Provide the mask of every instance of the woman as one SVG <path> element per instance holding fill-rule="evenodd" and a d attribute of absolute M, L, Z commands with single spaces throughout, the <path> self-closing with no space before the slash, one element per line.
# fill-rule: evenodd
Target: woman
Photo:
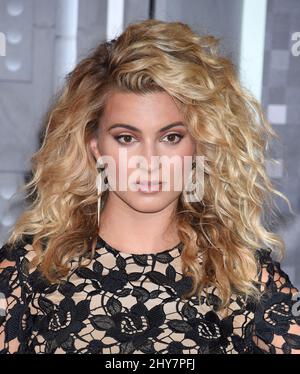
<path fill-rule="evenodd" d="M 33 179 L 25 186 L 30 192 L 31 204 L 19 218 L 8 240 L 1 250 L 1 269 L 0 290 L 2 298 L 1 337 L 1 353 L 300 353 L 300 325 L 296 310 L 296 289 L 271 255 L 273 248 L 277 248 L 283 256 L 284 243 L 279 236 L 266 230 L 261 222 L 263 202 L 272 202 L 272 192 L 288 201 L 285 196 L 273 188 L 264 167 L 268 137 L 275 134 L 266 120 L 258 102 L 240 85 L 232 61 L 217 54 L 218 40 L 211 36 L 199 36 L 183 23 L 149 20 L 131 24 L 117 39 L 101 44 L 79 63 L 67 77 L 65 86 L 48 113 L 42 146 L 32 158 Z M 192 168 L 179 169 L 186 158 L 193 159 Z M 203 192 L 188 189 L 191 180 L 197 188 L 203 183 Z M 168 168 L 162 166 L 163 157 L 175 160 Z M 180 190 L 174 187 L 183 176 L 184 182 Z M 204 163 L 198 168 L 198 157 L 203 157 Z M 152 158 L 157 156 L 159 162 L 153 166 Z M 138 171 L 138 179 L 131 179 Z"/>

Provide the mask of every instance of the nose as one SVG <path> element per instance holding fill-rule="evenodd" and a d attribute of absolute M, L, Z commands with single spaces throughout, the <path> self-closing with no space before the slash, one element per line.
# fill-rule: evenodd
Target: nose
<path fill-rule="evenodd" d="M 142 152 L 141 156 L 141 160 L 138 164 L 138 168 L 143 170 L 142 171 L 149 174 L 154 173 L 154 172 L 159 170 L 161 166 L 160 159 L 161 155 L 159 154 L 154 146 L 149 146 L 144 148 L 144 152 Z"/>

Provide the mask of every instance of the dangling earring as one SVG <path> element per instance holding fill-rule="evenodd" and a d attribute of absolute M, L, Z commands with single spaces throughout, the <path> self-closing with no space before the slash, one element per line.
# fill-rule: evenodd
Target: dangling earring
<path fill-rule="evenodd" d="M 196 165 L 196 157 L 194 154 L 192 157 L 192 167 L 190 175 L 189 180 L 187 183 L 187 185 L 185 185 L 181 194 L 181 198 L 184 202 L 185 200 L 189 201 L 193 201 L 195 200 L 190 200 L 190 195 L 191 197 L 194 193 L 194 190 L 191 192 L 187 190 L 187 188 L 188 186 L 189 188 L 191 181 L 194 185 L 196 181 L 196 169 L 195 171 Z"/>
<path fill-rule="evenodd" d="M 97 169 L 99 173 L 99 175 L 97 177 L 97 183 L 96 181 L 97 187 L 97 194 L 98 198 L 97 205 L 97 221 L 98 229 L 100 226 L 100 218 L 101 202 L 101 198 L 102 194 L 106 189 L 106 185 L 108 182 L 108 181 L 107 177 L 104 172 L 105 168 L 105 164 L 103 163 L 101 163 L 101 155 L 97 161 Z"/>
<path fill-rule="evenodd" d="M 197 156 L 193 155 L 192 167 L 193 179 L 193 183 L 197 182 L 196 181 L 196 177 L 195 175 L 196 171 L 194 170 L 196 167 L 196 157 Z"/>

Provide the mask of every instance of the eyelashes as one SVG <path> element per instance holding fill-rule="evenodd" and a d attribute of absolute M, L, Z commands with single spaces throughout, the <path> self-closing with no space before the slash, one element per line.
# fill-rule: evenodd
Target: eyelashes
<path fill-rule="evenodd" d="M 171 137 L 173 136 L 174 138 L 174 136 L 178 138 L 179 139 L 175 142 L 171 141 L 170 143 L 172 144 L 176 144 L 180 142 L 183 137 L 183 135 L 175 133 L 172 133 L 167 135 L 164 137 L 168 137 L 167 138 L 171 136 Z"/>
<path fill-rule="evenodd" d="M 129 144 L 133 144 L 128 142 L 124 142 L 120 141 L 120 139 L 129 138 L 133 138 L 133 136 L 129 135 L 121 135 L 117 136 L 114 136 L 114 139 L 120 144 L 124 145 Z"/>
<path fill-rule="evenodd" d="M 119 144 L 126 145 L 130 145 L 134 143 L 135 142 L 130 142 L 124 141 L 126 142 L 121 141 L 121 139 L 130 138 L 135 138 L 131 135 L 127 134 L 123 134 L 123 135 L 114 136 L 114 138 Z M 176 133 L 172 133 L 167 135 L 163 138 L 176 137 L 177 137 L 177 141 L 168 141 L 167 143 L 173 144 L 177 144 L 181 141 L 184 136 L 180 134 Z"/>

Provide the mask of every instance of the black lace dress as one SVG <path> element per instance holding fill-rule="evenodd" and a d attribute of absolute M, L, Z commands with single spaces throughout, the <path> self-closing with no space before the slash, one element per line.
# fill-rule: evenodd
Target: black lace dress
<path fill-rule="evenodd" d="M 62 285 L 51 285 L 44 281 L 35 269 L 28 273 L 25 264 L 35 256 L 30 242 L 24 242 L 22 246 L 16 246 L 10 253 L 6 244 L 0 249 L 0 353 L 124 353 L 162 354 L 243 353 L 300 353 L 300 317 L 295 313 L 296 299 L 291 295 L 298 291 L 291 283 L 287 274 L 282 271 L 280 264 L 271 258 L 269 251 L 261 248 L 257 252 L 259 260 L 263 266 L 260 278 L 264 281 L 266 293 L 258 307 L 249 302 L 245 305 L 241 297 L 233 296 L 227 316 L 219 314 L 216 308 L 220 300 L 216 288 L 212 287 L 201 297 L 200 304 L 197 296 L 184 301 L 180 300 L 180 296 L 191 286 L 191 279 L 183 276 L 180 270 L 180 255 L 182 244 L 160 253 L 136 255 L 118 251 L 107 244 L 102 238 L 98 236 L 97 249 L 93 261 L 86 267 L 71 271 Z"/>

